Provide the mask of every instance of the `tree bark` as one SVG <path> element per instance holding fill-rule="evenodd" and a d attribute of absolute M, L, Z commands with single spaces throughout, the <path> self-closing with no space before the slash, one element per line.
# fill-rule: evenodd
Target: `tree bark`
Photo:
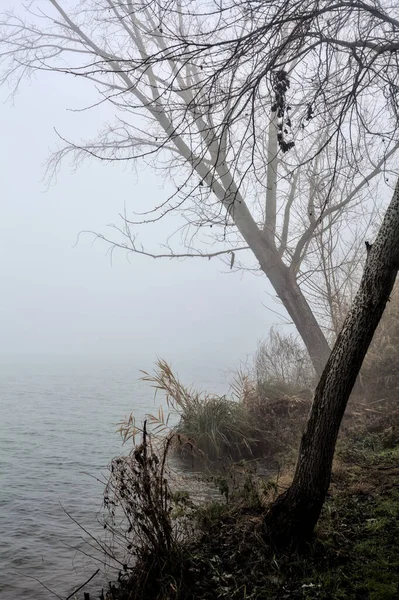
<path fill-rule="evenodd" d="M 330 482 L 333 458 L 339 429 L 349 397 L 367 351 L 391 293 L 399 267 L 399 179 L 394 194 L 375 242 L 369 250 L 360 287 L 335 344 L 316 390 L 312 407 L 306 428 L 302 438 L 294 479 L 289 489 L 277 499 L 270 509 L 266 517 L 266 526 L 269 533 L 278 545 L 301 544 L 311 537 L 323 506 Z"/>
<path fill-rule="evenodd" d="M 276 292 L 292 320 L 307 349 L 317 376 L 320 378 L 331 352 L 330 347 L 309 305 L 292 272 L 280 259 L 278 264 L 276 264 L 274 269 L 269 269 L 266 273 Z"/>

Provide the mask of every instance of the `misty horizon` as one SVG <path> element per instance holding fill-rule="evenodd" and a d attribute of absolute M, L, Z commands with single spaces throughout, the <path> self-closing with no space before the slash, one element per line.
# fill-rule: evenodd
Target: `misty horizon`
<path fill-rule="evenodd" d="M 92 100 L 89 88 L 82 83 L 44 75 L 22 84 L 13 104 L 3 88 L 1 119 L 3 138 L 1 157 L 3 168 L 3 192 L 1 197 L 0 254 L 2 281 L 0 355 L 118 356 L 144 360 L 144 369 L 151 360 L 161 357 L 172 362 L 188 358 L 233 367 L 255 351 L 258 340 L 266 337 L 269 326 L 279 318 L 263 306 L 269 299 L 270 285 L 264 278 L 232 273 L 217 259 L 189 259 L 184 262 L 125 255 L 121 250 L 114 252 L 111 262 L 107 246 L 88 234 L 77 237 L 83 229 L 106 234 L 108 223 L 116 223 L 120 212 L 140 209 L 141 202 L 151 197 L 165 199 L 168 192 L 163 179 L 149 169 L 142 170 L 136 175 L 128 165 L 105 165 L 93 160 L 85 162 L 75 170 L 67 159 L 50 186 L 45 180 L 46 162 L 60 143 L 56 130 L 76 141 L 96 131 L 99 123 L 112 115 L 104 107 L 83 113 L 72 113 L 68 110 L 81 107 L 81 101 L 75 100 L 77 90 L 87 92 L 87 104 Z M 159 251 L 159 237 L 170 232 L 167 223 L 139 228 L 140 238 L 151 248 Z"/>

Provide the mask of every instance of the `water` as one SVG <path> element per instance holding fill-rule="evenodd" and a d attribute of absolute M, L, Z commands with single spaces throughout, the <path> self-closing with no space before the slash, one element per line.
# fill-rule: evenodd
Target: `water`
<path fill-rule="evenodd" d="M 138 367 L 116 361 L 71 359 L 2 359 L 0 380 L 0 600 L 46 600 L 56 597 L 41 584 L 65 598 L 100 566 L 80 550 L 94 555 L 83 541 L 84 534 L 65 511 L 96 536 L 102 531 L 97 516 L 101 509 L 103 484 L 96 479 L 104 479 L 109 460 L 121 451 L 121 439 L 115 432 L 117 422 L 132 411 L 139 420 L 147 413 L 155 411 L 159 401 L 154 401 L 153 391 L 144 382 L 138 382 Z M 201 385 L 211 385 L 214 391 L 220 374 L 205 369 L 198 380 Z"/>

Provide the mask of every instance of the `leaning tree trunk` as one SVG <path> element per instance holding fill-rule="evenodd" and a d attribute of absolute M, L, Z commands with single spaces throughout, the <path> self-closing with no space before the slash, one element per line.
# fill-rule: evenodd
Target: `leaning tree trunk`
<path fill-rule="evenodd" d="M 260 231 L 249 215 L 239 218 L 238 209 L 234 214 L 235 222 L 240 232 L 259 262 L 261 268 L 269 280 L 287 312 L 291 318 L 308 352 L 317 376 L 321 376 L 331 351 L 328 343 L 314 314 L 297 282 L 294 274 L 284 263 L 275 247 L 274 243 L 265 233 Z M 240 211 L 244 210 L 241 204 Z"/>
<path fill-rule="evenodd" d="M 352 389 L 366 353 L 382 315 L 394 284 L 399 266 L 399 179 L 394 194 L 374 244 L 369 248 L 363 275 L 358 292 L 333 349 L 316 390 L 311 412 L 301 443 L 294 479 L 289 489 L 277 499 L 270 509 L 266 517 L 266 526 L 273 539 L 279 544 L 299 544 L 311 537 L 318 519 L 329 487 L 335 446 L 342 418 Z"/>
<path fill-rule="evenodd" d="M 266 273 L 276 292 L 292 320 L 308 352 L 317 376 L 320 378 L 331 352 L 330 347 L 316 318 L 297 282 L 293 273 L 280 259 L 273 270 L 269 269 Z"/>
<path fill-rule="evenodd" d="M 296 328 L 308 352 L 317 376 L 321 377 L 331 350 L 322 330 L 293 273 L 284 263 L 272 243 L 263 236 L 251 236 L 244 238 L 259 261 L 261 268 L 269 280 Z"/>
<path fill-rule="evenodd" d="M 308 351 L 316 373 L 320 377 L 330 353 L 330 347 L 310 307 L 297 282 L 293 273 L 285 264 L 276 248 L 274 235 L 270 234 L 268 228 L 261 230 L 258 226 L 228 171 L 221 167 L 218 172 L 221 182 L 217 181 L 207 166 L 203 163 L 198 164 L 194 161 L 190 150 L 178 136 L 174 141 L 180 153 L 190 163 L 204 182 L 206 182 L 234 222 L 238 230 L 259 262 L 261 268 L 268 278 L 296 327 Z M 167 121 L 157 116 L 165 131 L 169 132 Z M 214 156 L 215 165 L 218 161 L 219 151 L 215 149 Z"/>

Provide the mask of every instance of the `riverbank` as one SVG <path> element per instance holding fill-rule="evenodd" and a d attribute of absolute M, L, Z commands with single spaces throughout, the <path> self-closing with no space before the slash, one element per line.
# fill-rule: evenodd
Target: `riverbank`
<path fill-rule="evenodd" d="M 340 443 L 337 450 L 331 486 L 313 543 L 301 552 L 278 554 L 264 542 L 263 517 L 269 501 L 289 484 L 289 473 L 266 482 L 249 473 L 244 478 L 243 485 L 232 496 L 196 509 L 182 502 L 181 509 L 195 531 L 194 535 L 173 542 L 167 550 L 143 549 L 136 565 L 121 572 L 119 585 L 106 596 L 107 600 L 191 600 L 236 599 L 271 600 L 297 598 L 332 600 L 394 600 L 399 598 L 399 440 L 391 419 L 389 424 L 380 431 L 372 433 L 363 431 Z"/>

